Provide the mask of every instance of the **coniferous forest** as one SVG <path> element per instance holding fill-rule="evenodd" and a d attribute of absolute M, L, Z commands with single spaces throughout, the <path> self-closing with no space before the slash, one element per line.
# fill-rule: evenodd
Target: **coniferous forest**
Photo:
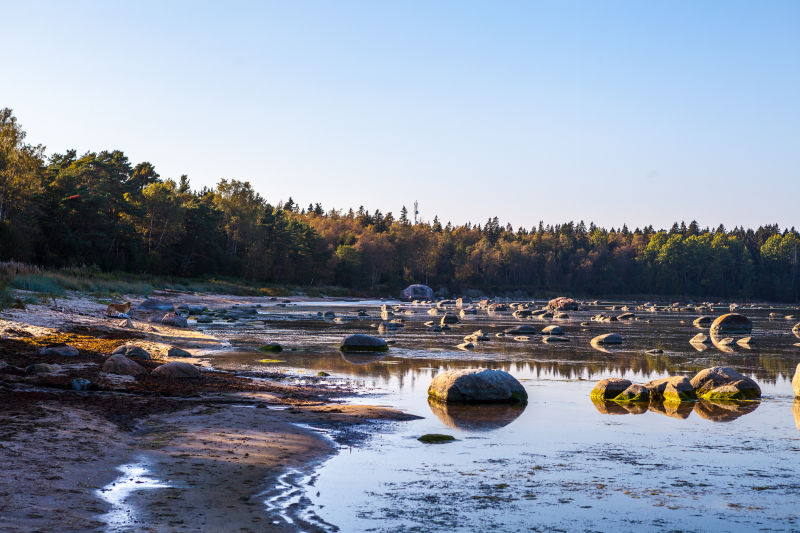
<path fill-rule="evenodd" d="M 221 276 L 238 277 L 257 283 L 281 283 L 311 286 L 337 285 L 361 291 L 392 291 L 414 281 L 458 291 L 478 289 L 488 293 L 512 290 L 589 295 L 650 295 L 797 301 L 798 231 L 771 225 L 755 228 L 700 228 L 696 222 L 675 224 L 670 228 L 600 228 L 582 221 L 522 228 L 505 225 L 496 217 L 479 224 L 454 225 L 437 219 L 414 224 L 405 206 L 396 213 L 359 209 L 339 210 L 318 203 L 302 206 L 290 200 L 273 204 L 246 181 L 222 178 L 215 188 L 193 189 L 186 175 L 175 179 L 162 178 L 150 162 L 132 163 L 121 151 L 67 152 L 46 157 L 44 147 L 29 144 L 11 109 L 0 109 L 0 258 L 53 267 L 87 265 L 103 270 L 186 277 Z"/>

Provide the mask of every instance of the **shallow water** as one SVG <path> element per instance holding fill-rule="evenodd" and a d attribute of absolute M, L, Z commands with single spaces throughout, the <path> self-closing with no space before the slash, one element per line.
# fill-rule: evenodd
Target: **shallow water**
<path fill-rule="evenodd" d="M 277 369 L 301 376 L 326 371 L 333 380 L 356 381 L 370 397 L 355 399 L 401 408 L 425 419 L 393 425 L 391 431 L 377 433 L 362 446 L 339 454 L 319 467 L 304 500 L 326 529 L 349 531 L 520 530 L 630 530 L 637 528 L 675 530 L 731 531 L 760 529 L 793 530 L 800 528 L 800 403 L 794 403 L 790 380 L 800 358 L 800 348 L 791 332 L 792 322 L 767 317 L 775 309 L 743 310 L 754 322 L 752 349 L 735 346 L 727 353 L 713 346 L 698 352 L 687 340 L 700 331 L 691 324 L 697 313 L 636 311 L 639 321 L 579 325 L 604 308 L 570 313 L 570 320 L 516 320 L 508 313 L 470 317 L 447 333 L 429 333 L 424 326 L 427 307 L 416 307 L 401 331 L 386 335 L 393 345 L 386 356 L 345 356 L 336 348 L 347 333 L 375 333 L 376 318 L 339 324 L 309 317 L 334 305 L 305 303 L 301 306 L 263 307 L 253 323 L 209 325 L 211 330 L 245 349 L 210 355 L 215 366 L 232 369 Z M 700 402 L 670 413 L 644 410 L 631 413 L 613 404 L 597 407 L 588 398 L 595 381 L 614 375 L 639 383 L 673 374 L 693 375 L 699 369 L 719 365 L 731 366 L 759 381 L 764 399 L 735 405 Z M 529 403 L 524 409 L 504 406 L 444 408 L 428 405 L 426 391 L 432 377 L 444 369 L 464 367 L 502 368 L 518 378 L 528 390 Z M 523 323 L 543 327 L 552 323 L 562 326 L 570 343 L 546 344 L 535 335 L 523 343 L 494 333 Z M 591 347 L 590 338 L 614 330 L 625 338 L 623 346 L 602 351 Z M 353 315 L 360 307 L 376 317 L 380 301 L 338 303 L 335 314 Z M 469 352 L 456 349 L 463 336 L 482 328 L 492 338 Z M 447 433 L 458 439 L 448 444 L 424 445 L 415 439 L 424 433 Z M 266 342 L 279 342 L 289 349 L 279 354 L 265 354 L 247 349 Z M 663 355 L 644 354 L 651 348 L 663 349 Z"/>

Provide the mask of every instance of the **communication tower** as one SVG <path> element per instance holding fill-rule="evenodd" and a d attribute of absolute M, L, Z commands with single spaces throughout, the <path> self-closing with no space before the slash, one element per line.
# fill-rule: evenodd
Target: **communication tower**
<path fill-rule="evenodd" d="M 418 217 L 419 213 L 418 206 L 418 201 L 415 200 L 414 205 L 414 224 L 415 226 L 418 222 Z"/>

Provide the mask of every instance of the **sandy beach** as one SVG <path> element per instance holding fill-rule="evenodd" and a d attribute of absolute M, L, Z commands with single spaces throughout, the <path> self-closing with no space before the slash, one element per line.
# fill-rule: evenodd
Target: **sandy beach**
<path fill-rule="evenodd" d="M 379 420 L 405 420 L 413 417 L 384 407 L 337 404 L 343 391 L 327 387 L 323 380 L 305 387 L 282 383 L 282 373 L 257 380 L 205 369 L 199 379 L 173 380 L 148 376 L 136 378 L 104 374 L 99 367 L 115 347 L 130 342 L 146 349 L 155 359 L 141 363 L 149 370 L 171 358 L 204 366 L 196 354 L 226 347 L 224 342 L 189 328 L 174 328 L 151 322 L 147 313 L 132 313 L 133 328 L 125 327 L 125 320 L 105 318 L 105 305 L 87 297 L 76 296 L 53 305 L 34 305 L 0 313 L 0 458 L 6 467 L 0 475 L 0 531 L 95 531 L 120 530 L 155 531 L 285 531 L 318 529 L 318 524 L 286 521 L 279 506 L 267 504 L 268 500 L 279 500 L 284 483 L 278 479 L 288 472 L 311 474 L 315 465 L 347 443 L 347 432 L 336 442 L 308 425 L 330 429 L 355 427 Z M 81 350 L 75 357 L 40 356 L 41 346 L 63 341 Z M 77 378 L 89 379 L 94 390 L 74 392 L 70 383 Z M 56 372 L 32 373 L 28 368 L 35 363 L 58 364 Z M 192 352 L 193 357 L 170 358 L 165 355 L 171 346 Z M 236 298 L 203 295 L 202 300 L 230 306 Z M 190 296 L 181 295 L 174 302 L 186 303 Z M 153 485 L 153 490 L 129 490 Z"/>

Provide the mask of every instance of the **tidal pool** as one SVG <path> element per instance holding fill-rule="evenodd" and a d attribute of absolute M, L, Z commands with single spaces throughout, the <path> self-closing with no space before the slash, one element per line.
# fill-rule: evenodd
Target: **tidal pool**
<path fill-rule="evenodd" d="M 387 425 L 358 447 L 344 450 L 323 464 L 305 484 L 306 512 L 319 516 L 319 529 L 350 531 L 622 530 L 647 529 L 694 531 L 797 530 L 800 526 L 800 403 L 793 399 L 791 379 L 800 357 L 790 321 L 768 318 L 775 309 L 742 310 L 754 323 L 751 348 L 707 346 L 700 351 L 687 341 L 701 330 L 691 324 L 697 313 L 635 311 L 639 320 L 579 325 L 607 306 L 571 313 L 567 320 L 514 319 L 510 313 L 470 315 L 448 332 L 430 333 L 422 323 L 439 318 L 426 315 L 428 307 L 405 305 L 413 314 L 405 315 L 406 327 L 384 336 L 392 343 L 388 355 L 346 357 L 336 347 L 347 333 L 377 333 L 379 302 L 340 302 L 335 306 L 323 301 L 284 308 L 262 307 L 256 319 L 236 324 L 214 324 L 208 328 L 242 349 L 210 355 L 214 366 L 236 370 L 270 369 L 310 376 L 324 370 L 334 379 L 357 383 L 365 393 L 352 401 L 394 406 L 425 418 L 416 421 Z M 719 365 L 731 366 L 757 380 L 763 391 L 762 401 L 734 404 L 692 403 L 673 410 L 660 406 L 624 408 L 615 404 L 593 405 L 588 395 L 597 379 L 622 376 L 638 383 L 679 373 L 690 377 L 700 369 Z M 529 404 L 523 408 L 506 406 L 445 407 L 428 403 L 426 391 L 432 377 L 445 369 L 483 367 L 504 369 L 519 379 L 529 392 Z M 537 335 L 523 342 L 494 334 L 517 325 L 561 325 L 570 342 L 546 345 Z M 372 318 L 339 323 L 308 317 L 331 307 L 340 316 L 355 317 L 356 309 L 367 309 Z M 622 346 L 599 349 L 590 346 L 591 337 L 613 331 L 625 337 Z M 491 338 L 467 352 L 456 348 L 464 335 L 482 328 Z M 269 363 L 253 348 L 266 342 L 279 342 L 286 348 Z M 457 440 L 442 444 L 423 444 L 415 439 L 425 433 L 447 433 Z M 662 349 L 662 354 L 646 354 L 649 349 Z"/>

